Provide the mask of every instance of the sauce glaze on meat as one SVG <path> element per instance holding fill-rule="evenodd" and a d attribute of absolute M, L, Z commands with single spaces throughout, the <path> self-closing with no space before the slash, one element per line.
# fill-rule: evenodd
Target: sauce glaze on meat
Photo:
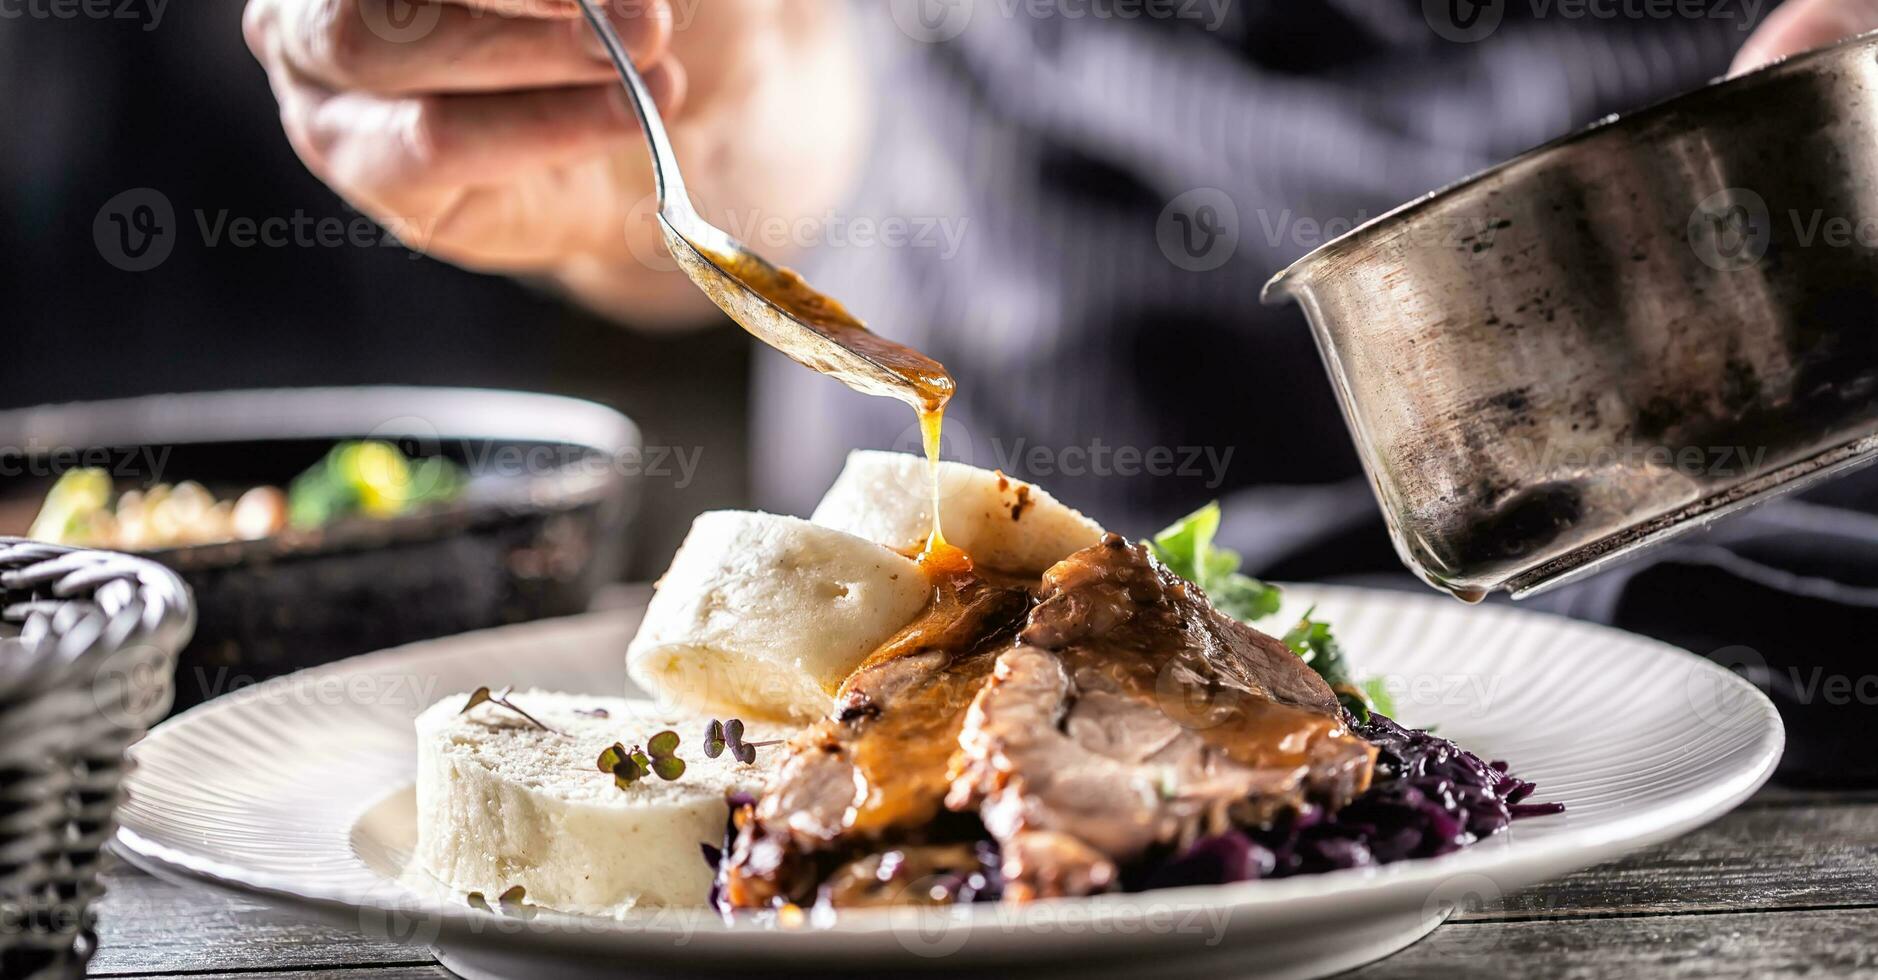
<path fill-rule="evenodd" d="M 874 654 L 842 687 L 836 714 L 791 742 L 789 760 L 761 801 L 737 815 L 736 837 L 723 869 L 724 901 L 732 907 L 757 908 L 821 901 L 838 906 L 940 901 L 930 881 L 969 879 L 991 840 L 1005 901 L 1097 893 L 1117 887 L 1122 867 L 1232 826 L 1259 826 L 1307 804 L 1336 810 L 1369 786 L 1375 747 L 1348 731 L 1334 692 L 1283 643 L 1217 612 L 1199 589 L 1160 566 L 1143 547 L 1111 535 L 1053 567 L 1030 589 L 982 575 L 941 576 L 927 613 Z"/>

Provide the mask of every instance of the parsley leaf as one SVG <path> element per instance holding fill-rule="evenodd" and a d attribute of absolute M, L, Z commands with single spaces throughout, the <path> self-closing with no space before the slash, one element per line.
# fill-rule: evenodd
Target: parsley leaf
<path fill-rule="evenodd" d="M 1156 558 L 1176 574 L 1199 586 L 1220 610 L 1243 622 L 1252 622 L 1274 614 L 1279 609 L 1280 593 L 1277 588 L 1240 573 L 1241 557 L 1232 550 L 1214 547 L 1213 541 L 1222 519 L 1218 503 L 1212 503 L 1159 533 L 1147 543 Z"/>
<path fill-rule="evenodd" d="M 1393 715 L 1394 706 L 1386 691 L 1382 678 L 1372 678 L 1359 683 L 1354 677 L 1347 659 L 1329 624 L 1311 619 L 1314 609 L 1307 612 L 1297 625 L 1283 636 L 1282 641 L 1295 652 L 1324 679 L 1337 695 L 1340 702 L 1360 722 L 1367 722 L 1372 711 Z"/>

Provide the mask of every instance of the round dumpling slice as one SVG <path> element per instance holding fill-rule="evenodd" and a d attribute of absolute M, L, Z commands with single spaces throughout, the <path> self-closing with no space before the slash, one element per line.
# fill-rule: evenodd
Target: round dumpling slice
<path fill-rule="evenodd" d="M 670 706 L 748 717 L 805 721 L 827 716 L 837 688 L 865 658 L 919 614 L 931 597 L 929 582 L 917 562 L 870 541 L 795 518 L 761 513 L 722 511 L 700 515 L 660 582 L 626 658 L 631 679 Z"/>

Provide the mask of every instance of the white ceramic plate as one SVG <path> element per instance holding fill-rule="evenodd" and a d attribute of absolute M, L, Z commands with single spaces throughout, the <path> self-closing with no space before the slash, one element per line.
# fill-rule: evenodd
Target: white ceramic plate
<path fill-rule="evenodd" d="M 750 974 L 898 970 L 1076 976 L 1323 975 L 1385 955 L 1427 933 L 1455 909 L 1664 840 L 1712 820 L 1752 793 L 1772 772 L 1785 738 L 1773 706 L 1747 683 L 1691 654 L 1629 634 L 1505 608 L 1470 608 L 1436 597 L 1320 587 L 1289 589 L 1286 615 L 1315 602 L 1365 672 L 1388 676 L 1404 722 L 1430 728 L 1540 784 L 1535 800 L 1563 800 L 1566 814 L 1521 821 L 1509 832 L 1448 857 L 1282 880 L 1041 903 L 1017 909 L 995 906 L 851 913 L 824 927 L 781 929 L 770 923 L 727 924 L 708 912 L 647 912 L 618 922 L 541 913 L 525 918 L 474 911 L 405 866 L 413 839 L 414 716 L 436 698 L 489 684 L 613 694 L 626 686 L 621 661 L 637 612 L 617 612 L 473 634 L 361 657 L 226 696 L 157 727 L 138 747 L 118 848 L 145 870 L 234 889 L 383 938 L 433 947 L 445 964 L 469 977 Z"/>

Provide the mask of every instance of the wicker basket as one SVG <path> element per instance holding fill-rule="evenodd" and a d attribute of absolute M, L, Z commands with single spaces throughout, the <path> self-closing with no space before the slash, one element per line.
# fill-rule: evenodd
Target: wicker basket
<path fill-rule="evenodd" d="M 175 656 L 193 629 L 193 608 L 186 586 L 168 569 L 141 559 L 0 538 L 0 978 L 30 980 L 81 976 L 96 943 L 92 903 L 101 890 L 97 877 L 122 791 L 126 748 L 169 709 Z"/>

